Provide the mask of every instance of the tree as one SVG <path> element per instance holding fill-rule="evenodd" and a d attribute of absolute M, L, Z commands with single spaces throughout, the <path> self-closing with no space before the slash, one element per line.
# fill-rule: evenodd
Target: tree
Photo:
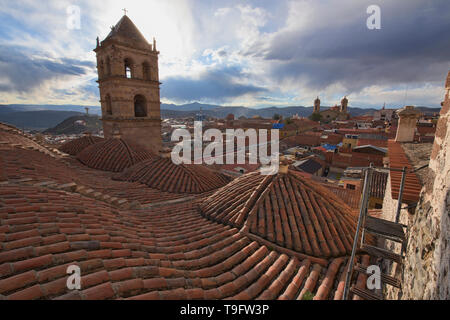
<path fill-rule="evenodd" d="M 289 117 L 285 119 L 284 122 L 286 125 L 292 124 L 293 122 L 293 120 Z"/>
<path fill-rule="evenodd" d="M 312 114 L 311 115 L 309 118 L 310 120 L 318 122 L 319 121 L 322 119 L 322 115 L 319 113 L 316 112 Z"/>
<path fill-rule="evenodd" d="M 273 116 L 273 120 L 280 120 L 281 118 L 282 117 L 278 114 L 274 114 Z"/>

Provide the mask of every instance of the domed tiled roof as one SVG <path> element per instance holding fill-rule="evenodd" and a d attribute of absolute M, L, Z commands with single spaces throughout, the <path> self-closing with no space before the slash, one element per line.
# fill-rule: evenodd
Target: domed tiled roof
<path fill-rule="evenodd" d="M 63 144 L 59 149 L 61 151 L 68 154 L 73 155 L 75 156 L 87 147 L 96 143 L 103 141 L 105 139 L 95 136 L 83 136 L 83 137 L 69 141 Z"/>
<path fill-rule="evenodd" d="M 114 179 L 135 182 L 139 182 L 148 185 L 149 187 L 173 193 L 201 193 L 213 190 L 224 186 L 229 182 L 229 178 L 222 174 L 214 172 L 202 165 L 186 165 L 184 164 L 176 165 L 168 158 L 161 158 L 143 161 L 126 170 L 122 173 L 114 177 Z"/>
<path fill-rule="evenodd" d="M 239 177 L 225 187 L 218 190 L 200 205 L 202 214 L 210 219 L 237 227 L 243 227 L 243 230 L 283 247 L 312 256 L 323 257 L 339 256 L 351 253 L 352 244 L 357 221 L 350 208 L 332 193 L 321 186 L 315 183 L 305 179 L 291 171 L 285 174 L 280 173 L 272 176 L 263 176 L 258 171 Z"/>
<path fill-rule="evenodd" d="M 92 145 L 86 148 L 77 155 L 78 160 L 89 167 L 96 169 L 107 171 L 120 172 L 129 167 L 130 167 L 139 162 L 147 159 L 151 159 L 155 156 L 150 152 L 136 146 L 132 146 L 123 140 L 115 138 L 111 138 Z"/>

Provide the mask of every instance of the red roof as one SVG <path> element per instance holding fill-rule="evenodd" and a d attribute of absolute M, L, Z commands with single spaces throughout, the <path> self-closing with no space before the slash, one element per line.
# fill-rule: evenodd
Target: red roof
<path fill-rule="evenodd" d="M 299 145 L 304 146 L 316 146 L 320 145 L 320 138 L 321 134 L 319 133 L 317 134 L 309 132 L 310 133 L 305 133 L 293 136 L 288 137 L 280 141 L 280 144 L 284 144 L 288 146 L 289 147 L 294 147 Z"/>
<path fill-rule="evenodd" d="M 358 139 L 357 145 L 359 146 L 370 145 L 377 146 L 375 147 L 387 148 L 388 146 L 387 140 L 375 139 Z"/>
<path fill-rule="evenodd" d="M 111 138 L 92 145 L 86 148 L 77 155 L 77 158 L 84 164 L 89 167 L 100 170 L 116 172 L 120 172 L 145 159 L 151 159 L 155 157 L 152 153 L 137 146 L 131 145 L 122 139 Z"/>
<path fill-rule="evenodd" d="M 384 133 L 384 129 L 369 128 L 367 129 L 349 129 L 341 128 L 343 129 L 338 129 L 339 133 L 344 134 L 382 134 Z"/>
<path fill-rule="evenodd" d="M 417 129 L 419 134 L 422 135 L 434 135 L 434 134 L 436 131 L 436 127 L 432 126 L 418 126 Z"/>
<path fill-rule="evenodd" d="M 356 218 L 351 212 L 349 207 L 331 192 L 318 184 L 297 175 L 292 170 L 287 174 L 279 174 L 271 176 L 264 176 L 256 172 L 239 177 L 225 187 L 217 191 L 203 202 L 201 206 L 202 214 L 212 220 L 217 221 L 241 228 L 248 228 L 249 232 L 278 245 L 298 252 L 317 257 L 329 257 L 351 253 L 352 238 L 356 225 Z"/>
<path fill-rule="evenodd" d="M 388 148 L 389 166 L 393 168 L 401 169 L 406 166 L 408 170 L 413 168 L 410 163 L 401 145 L 397 142 L 393 140 L 388 140 Z M 405 203 L 409 204 L 418 202 L 420 193 L 422 186 L 416 174 L 414 173 L 408 173 L 406 176 L 404 190 L 402 199 Z M 401 180 L 402 172 L 392 171 L 390 172 L 391 184 L 391 190 L 393 199 L 398 199 Z"/>
<path fill-rule="evenodd" d="M 0 175 L 2 182 L 0 186 L 0 300 L 35 299 L 78 299 L 89 300 L 124 299 L 302 299 L 306 293 L 312 293 L 315 299 L 341 299 L 349 255 L 327 258 L 304 254 L 273 242 L 245 228 L 240 230 L 225 223 L 217 223 L 202 216 L 197 204 L 202 203 L 204 195 L 171 194 L 135 183 L 111 180 L 112 173 L 89 168 L 80 164 L 74 159 L 45 148 L 28 150 L 27 146 L 37 144 L 27 137 L 12 133 L 13 139 L 24 144 L 0 144 Z M 292 218 L 301 226 L 300 219 L 305 219 L 306 238 L 296 238 L 305 243 L 309 242 L 314 253 L 316 245 L 325 256 L 327 245 L 331 253 L 348 247 L 351 242 L 351 226 L 356 221 L 348 218 L 346 206 L 332 195 L 305 181 L 300 182 L 299 197 L 288 197 L 276 190 L 268 193 L 279 206 L 279 216 L 288 218 L 273 221 L 284 230 L 294 226 Z M 81 268 L 81 290 L 67 290 L 67 268 L 72 264 Z M 241 186 L 240 193 L 234 188 L 233 194 L 249 196 L 233 202 L 236 206 L 245 208 L 248 199 L 253 200 L 254 180 Z M 299 211 L 300 215 L 291 215 L 289 200 L 301 198 L 312 203 Z M 367 266 L 369 262 L 368 256 L 357 256 L 357 261 Z M 136 200 L 147 205 L 135 208 L 132 204 Z M 0 129 L 0 142 L 5 140 Z M 359 287 L 363 282 L 354 280 Z M 276 180 L 282 189 L 281 180 Z M 260 208 L 255 201 L 254 208 Z"/>
<path fill-rule="evenodd" d="M 322 138 L 321 136 L 321 143 L 326 143 L 334 145 L 336 145 L 342 142 L 344 137 L 344 136 L 340 134 L 330 133 L 324 133 L 324 136 L 326 136 L 326 138 Z"/>
<path fill-rule="evenodd" d="M 214 172 L 202 165 L 197 165 L 193 164 L 189 165 L 182 164 L 176 165 L 168 158 L 156 158 L 142 161 L 120 173 L 114 179 L 133 182 L 139 182 L 156 189 L 173 193 L 201 193 L 222 187 L 229 182 L 228 178 L 222 174 Z"/>
<path fill-rule="evenodd" d="M 104 141 L 104 139 L 96 136 L 92 136 L 88 135 L 90 136 L 85 136 L 67 142 L 60 146 L 59 150 L 65 153 L 72 155 L 77 155 L 87 147 L 94 144 L 99 142 Z"/>

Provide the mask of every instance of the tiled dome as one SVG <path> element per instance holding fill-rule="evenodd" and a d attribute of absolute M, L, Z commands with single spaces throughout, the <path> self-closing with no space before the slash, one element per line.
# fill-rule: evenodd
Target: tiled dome
<path fill-rule="evenodd" d="M 282 247 L 312 256 L 321 257 L 339 256 L 351 253 L 353 238 L 356 227 L 356 217 L 352 214 L 351 209 L 331 192 L 319 185 L 303 178 L 291 171 L 285 174 L 280 173 L 272 176 L 263 176 L 258 171 L 240 177 L 217 191 L 203 202 L 200 207 L 203 215 L 210 219 L 241 228 L 250 233 L 256 235 Z"/>
<path fill-rule="evenodd" d="M 107 171 L 120 172 L 127 168 L 128 168 L 141 161 L 148 159 L 151 159 L 155 156 L 150 152 L 136 146 L 132 146 L 123 140 L 115 138 L 111 138 L 92 145 L 86 148 L 77 155 L 77 159 L 85 165 L 92 168 Z"/>
<path fill-rule="evenodd" d="M 202 165 L 186 165 L 184 164 L 176 165 L 168 158 L 161 158 L 157 159 L 150 159 L 139 163 L 129 168 L 122 173 L 114 177 L 114 179 L 135 182 L 139 182 L 148 185 L 149 187 L 172 193 L 201 193 L 213 190 L 224 186 L 229 182 L 229 178 L 224 175 L 212 171 Z"/>
<path fill-rule="evenodd" d="M 83 136 L 83 137 L 69 141 L 63 144 L 59 149 L 61 151 L 68 154 L 76 156 L 79 153 L 87 147 L 96 143 L 103 141 L 105 139 L 95 136 Z"/>

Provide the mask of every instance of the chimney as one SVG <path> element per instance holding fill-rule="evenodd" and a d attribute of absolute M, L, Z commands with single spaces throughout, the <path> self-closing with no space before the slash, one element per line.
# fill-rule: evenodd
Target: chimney
<path fill-rule="evenodd" d="M 281 155 L 279 158 L 279 173 L 282 174 L 286 174 L 288 173 L 289 165 L 293 163 L 294 162 L 285 156 Z"/>
<path fill-rule="evenodd" d="M 419 111 L 412 106 L 405 106 L 405 107 L 396 111 L 399 118 L 396 137 L 394 141 L 403 142 L 413 142 L 414 140 L 415 130 L 417 125 L 417 121 L 421 115 L 420 111 Z"/>

